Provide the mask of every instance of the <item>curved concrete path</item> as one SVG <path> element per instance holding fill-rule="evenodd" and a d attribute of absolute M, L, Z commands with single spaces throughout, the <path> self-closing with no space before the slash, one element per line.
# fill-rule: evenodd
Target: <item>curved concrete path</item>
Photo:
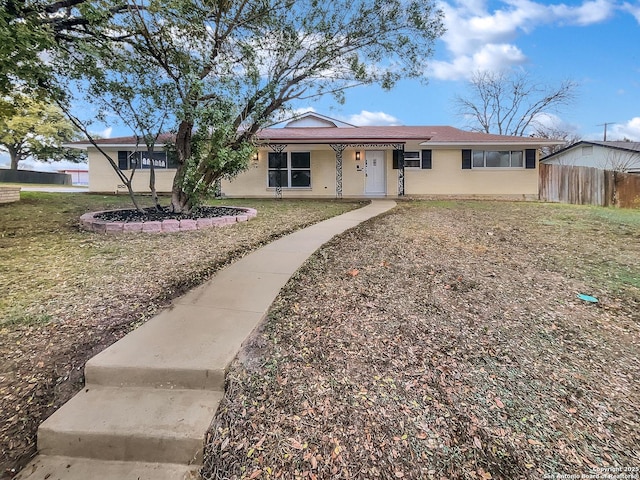
<path fill-rule="evenodd" d="M 290 277 L 313 252 L 336 235 L 394 207 L 396 202 L 389 200 L 375 200 L 367 206 L 321 222 L 277 240 L 249 254 L 218 273 L 209 281 L 174 301 L 171 306 L 87 362 L 85 369 L 85 388 L 43 423 L 38 430 L 38 456 L 17 476 L 16 480 L 84 480 L 91 478 L 110 480 L 173 480 L 197 478 L 202 456 L 204 437 L 223 394 L 225 370 L 249 335 L 265 316 L 271 304 Z"/>

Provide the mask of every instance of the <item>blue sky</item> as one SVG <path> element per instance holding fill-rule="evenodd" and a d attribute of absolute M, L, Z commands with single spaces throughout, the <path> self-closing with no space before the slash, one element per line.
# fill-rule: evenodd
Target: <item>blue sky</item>
<path fill-rule="evenodd" d="M 429 82 L 426 86 L 416 81 L 403 81 L 389 93 L 373 87 L 361 87 L 348 92 L 345 105 L 337 105 L 330 99 L 295 106 L 300 110 L 311 109 L 356 124 L 450 125 L 465 128 L 465 120 L 456 115 L 452 100 L 456 94 L 464 94 L 469 75 L 478 70 L 522 69 L 531 74 L 532 79 L 541 84 L 558 85 L 564 80 L 571 80 L 579 84 L 577 100 L 553 120 L 587 140 L 602 140 L 604 122 L 615 124 L 608 126 L 608 140 L 628 138 L 640 142 L 640 1 L 626 2 L 604 0 L 552 2 L 517 0 L 509 1 L 449 0 L 438 2 L 445 13 L 446 34 L 437 42 L 435 53 L 426 73 Z"/>

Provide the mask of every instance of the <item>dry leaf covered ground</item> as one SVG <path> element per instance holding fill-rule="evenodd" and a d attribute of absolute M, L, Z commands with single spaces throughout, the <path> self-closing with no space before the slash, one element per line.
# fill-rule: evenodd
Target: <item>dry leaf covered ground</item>
<path fill-rule="evenodd" d="M 147 319 L 183 292 L 207 279 L 217 270 L 238 257 L 284 234 L 359 206 L 358 202 L 252 200 L 213 202 L 214 205 L 230 204 L 256 208 L 259 216 L 251 221 L 227 227 L 172 234 L 142 234 L 102 235 L 80 230 L 77 225 L 80 215 L 89 211 L 132 207 L 128 197 L 75 194 L 23 193 L 19 203 L 0 205 L 0 269 L 2 293 L 0 305 L 0 478 L 11 477 L 35 451 L 35 435 L 37 426 L 82 386 L 83 367 L 87 360 Z"/>
<path fill-rule="evenodd" d="M 588 473 L 596 478 L 640 478 L 640 211 L 529 203 L 467 202 L 402 202 L 394 211 L 341 235 L 318 251 L 284 288 L 265 322 L 229 369 L 226 395 L 210 431 L 203 474 L 206 479 L 274 478 L 345 479 L 537 479 Z M 601 302 L 592 305 L 576 298 L 578 292 L 596 296 Z"/>

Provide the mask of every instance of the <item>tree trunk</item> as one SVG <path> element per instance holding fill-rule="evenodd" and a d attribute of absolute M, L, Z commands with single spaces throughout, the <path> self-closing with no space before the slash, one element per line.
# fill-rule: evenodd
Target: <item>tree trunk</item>
<path fill-rule="evenodd" d="M 189 212 L 193 206 L 190 202 L 188 195 L 183 191 L 184 179 L 186 174 L 187 162 L 191 154 L 191 144 L 192 138 L 193 122 L 183 120 L 180 124 L 178 130 L 175 143 L 178 160 L 178 167 L 173 181 L 171 203 L 171 210 L 176 213 Z"/>
<path fill-rule="evenodd" d="M 149 157 L 150 166 L 149 185 L 151 196 L 157 211 L 162 210 L 160 205 L 156 188 L 156 180 L 154 160 L 153 159 L 154 147 L 152 144 L 150 147 L 148 146 L 147 150 Z"/>
<path fill-rule="evenodd" d="M 191 209 L 189 198 L 182 188 L 185 174 L 186 172 L 186 165 L 180 163 L 173 181 L 171 200 L 171 211 L 175 213 L 188 213 Z"/>
<path fill-rule="evenodd" d="M 10 169 L 13 170 L 17 170 L 19 162 L 21 159 L 16 148 L 9 146 L 8 145 L 7 149 L 10 155 Z"/>

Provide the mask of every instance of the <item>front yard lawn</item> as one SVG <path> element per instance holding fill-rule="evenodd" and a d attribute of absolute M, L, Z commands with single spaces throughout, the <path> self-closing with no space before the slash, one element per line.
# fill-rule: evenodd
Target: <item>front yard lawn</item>
<path fill-rule="evenodd" d="M 129 198 L 100 195 L 22 192 L 20 203 L 0 205 L 0 272 L 2 280 L 0 309 L 0 479 L 11 475 L 35 452 L 35 436 L 38 425 L 82 386 L 83 367 L 87 360 L 166 306 L 175 297 L 206 280 L 217 270 L 245 253 L 289 232 L 362 205 L 358 202 L 266 200 L 219 201 L 211 203 L 252 207 L 258 210 L 258 218 L 228 227 L 172 234 L 135 234 L 111 236 L 79 231 L 78 219 L 84 212 L 116 208 L 131 208 Z"/>
<path fill-rule="evenodd" d="M 265 322 L 230 368 L 225 396 L 209 434 L 203 473 L 205 478 L 414 479 L 542 479 L 564 474 L 618 475 L 610 478 L 638 478 L 640 461 L 640 212 L 634 211 L 534 203 L 403 201 L 397 209 L 339 236 L 317 252 L 283 289 Z M 597 296 L 599 304 L 589 304 L 577 298 L 579 293 Z"/>

